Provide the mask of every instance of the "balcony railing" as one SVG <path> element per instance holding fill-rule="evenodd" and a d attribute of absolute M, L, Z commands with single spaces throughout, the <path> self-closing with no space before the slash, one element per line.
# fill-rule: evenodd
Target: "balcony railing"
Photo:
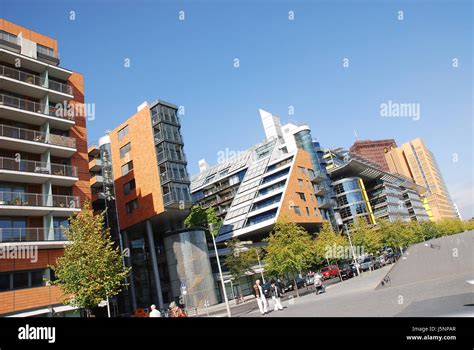
<path fill-rule="evenodd" d="M 162 162 L 167 160 L 172 161 L 187 162 L 183 153 L 170 150 L 165 150 L 160 152 L 157 155 L 158 163 L 162 163 Z"/>
<path fill-rule="evenodd" d="M 38 86 L 43 87 L 44 87 L 45 83 L 45 78 L 32 74 L 21 71 L 17 69 L 11 68 L 6 66 L 0 65 L 0 75 L 6 77 Z"/>
<path fill-rule="evenodd" d="M 169 181 L 189 182 L 190 181 L 188 176 L 186 175 L 184 175 L 184 176 L 176 172 L 167 171 L 165 172 L 160 174 L 162 184 Z"/>
<path fill-rule="evenodd" d="M 178 126 L 180 126 L 180 118 L 176 115 L 172 116 L 161 114 L 163 113 L 159 113 L 155 115 L 152 115 L 152 125 L 155 125 L 160 122 L 165 122 Z"/>
<path fill-rule="evenodd" d="M 182 144 L 183 142 L 181 135 L 169 132 L 164 131 L 166 132 L 159 131 L 161 132 L 156 132 L 154 135 L 155 143 L 158 143 L 162 141 L 169 141 L 178 143 Z"/>
<path fill-rule="evenodd" d="M 80 204 L 79 197 L 75 196 L 53 195 L 48 196 L 46 195 L 35 193 L 13 192 L 0 192 L 0 205 L 5 206 L 22 206 L 45 207 L 72 208 L 80 209 Z"/>
<path fill-rule="evenodd" d="M 32 130 L 14 127 L 6 125 L 0 124 L 0 136 L 14 138 L 23 140 L 43 143 L 66 147 L 71 148 L 76 148 L 76 139 L 64 136 L 52 134 L 48 134 L 43 132 Z"/>
<path fill-rule="evenodd" d="M 55 228 L 51 229 L 47 228 L 0 228 L 0 243 L 13 242 L 31 242 L 54 241 L 66 241 L 68 240 L 65 234 L 65 228 Z M 52 230 L 53 238 L 49 239 L 50 230 Z"/>
<path fill-rule="evenodd" d="M 168 205 L 176 203 L 191 203 L 191 199 L 189 195 L 183 195 L 182 193 L 178 192 L 170 192 L 168 193 L 163 195 L 164 206 Z"/>
<path fill-rule="evenodd" d="M 5 170 L 34 173 L 43 174 L 72 177 L 77 177 L 77 167 L 73 166 L 52 163 L 48 164 L 49 163 L 44 162 L 25 160 L 19 160 L 12 158 L 0 157 L 0 169 Z"/>
<path fill-rule="evenodd" d="M 15 108 L 31 112 L 43 114 L 52 116 L 68 120 L 74 120 L 74 116 L 69 115 L 64 109 L 60 109 L 52 107 L 49 107 L 47 112 L 45 104 L 40 103 L 24 99 L 11 96 L 10 95 L 0 94 L 0 105 L 4 105 Z"/>
<path fill-rule="evenodd" d="M 71 95 L 73 95 L 73 90 L 71 85 L 51 80 L 48 80 L 48 88 L 59 92 Z"/>

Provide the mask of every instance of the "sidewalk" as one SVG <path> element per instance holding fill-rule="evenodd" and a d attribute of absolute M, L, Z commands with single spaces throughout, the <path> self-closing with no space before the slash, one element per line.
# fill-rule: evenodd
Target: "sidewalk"
<path fill-rule="evenodd" d="M 227 309 L 225 303 L 221 303 L 216 305 L 210 306 L 206 309 L 205 307 L 190 309 L 188 311 L 188 317 L 207 317 L 208 313 L 210 317 L 227 317 Z M 252 294 L 248 296 L 244 297 L 244 302 L 242 303 L 236 304 L 236 300 L 229 300 L 229 304 L 232 312 L 233 309 L 238 308 L 242 306 L 250 304 L 251 302 L 255 302 L 255 298 Z"/>

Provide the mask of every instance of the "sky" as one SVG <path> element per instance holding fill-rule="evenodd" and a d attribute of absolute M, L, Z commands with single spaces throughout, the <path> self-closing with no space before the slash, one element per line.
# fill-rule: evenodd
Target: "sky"
<path fill-rule="evenodd" d="M 265 139 L 258 110 L 262 108 L 280 117 L 283 122 L 306 123 L 311 126 L 313 136 L 325 147 L 350 147 L 356 139 L 377 139 L 394 138 L 399 145 L 420 136 L 435 155 L 451 196 L 466 220 L 474 216 L 473 145 L 472 35 L 473 9 L 472 0 L 428 1 L 424 0 L 266 1 L 222 1 L 80 0 L 1 0 L 0 17 L 57 39 L 62 66 L 85 75 L 85 102 L 95 104 L 95 119 L 88 122 L 88 142 L 93 145 L 105 131 L 113 128 L 133 114 L 142 102 L 160 99 L 185 107 L 181 120 L 190 175 L 198 172 L 198 161 L 203 158 L 215 165 L 220 154 L 242 151 Z M 408 104 L 414 108 L 407 116 L 382 116 L 381 105 L 391 102 L 393 107 Z"/>

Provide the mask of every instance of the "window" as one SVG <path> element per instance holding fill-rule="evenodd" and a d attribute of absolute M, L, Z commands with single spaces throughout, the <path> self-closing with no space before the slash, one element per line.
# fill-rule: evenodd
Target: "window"
<path fill-rule="evenodd" d="M 303 167 L 299 167 L 300 171 L 303 175 L 306 175 L 307 173 L 305 168 Z"/>
<path fill-rule="evenodd" d="M 39 270 L 35 271 L 32 271 L 31 274 L 31 280 L 30 287 L 40 287 L 44 285 L 45 284 L 44 277 L 44 270 Z"/>
<path fill-rule="evenodd" d="M 125 164 L 121 167 L 121 172 L 122 176 L 124 176 L 130 172 L 132 169 L 133 171 L 133 161 L 131 161 Z"/>
<path fill-rule="evenodd" d="M 6 273 L 2 274 L 0 274 L 0 291 L 10 290 L 10 274 Z"/>
<path fill-rule="evenodd" d="M 124 184 L 124 194 L 127 195 L 134 189 L 136 188 L 136 186 L 135 179 L 132 179 L 132 180 Z"/>
<path fill-rule="evenodd" d="M 118 133 L 118 140 L 121 141 L 129 132 L 129 128 L 127 124 L 126 126 L 119 130 Z"/>
<path fill-rule="evenodd" d="M 127 203 L 126 204 L 126 211 L 129 215 L 130 214 L 135 210 L 138 208 L 138 201 L 139 200 L 135 199 Z"/>
<path fill-rule="evenodd" d="M 319 212 L 318 208 L 315 207 L 314 210 L 316 216 L 319 216 Z"/>
<path fill-rule="evenodd" d="M 301 211 L 299 206 L 293 206 L 293 208 L 295 212 L 298 216 L 301 216 Z"/>
<path fill-rule="evenodd" d="M 130 152 L 131 148 L 131 143 L 127 143 L 127 144 L 120 148 L 120 158 L 123 158 Z"/>
<path fill-rule="evenodd" d="M 298 196 L 299 196 L 301 200 L 306 201 L 306 199 L 305 194 L 300 192 L 296 192 Z"/>
<path fill-rule="evenodd" d="M 310 216 L 310 211 L 308 207 L 306 207 L 306 210 L 307 216 Z"/>
<path fill-rule="evenodd" d="M 15 289 L 28 288 L 28 272 L 15 272 L 13 275 L 13 288 Z"/>
<path fill-rule="evenodd" d="M 302 188 L 304 183 L 302 179 L 298 179 L 298 184 L 300 188 Z"/>

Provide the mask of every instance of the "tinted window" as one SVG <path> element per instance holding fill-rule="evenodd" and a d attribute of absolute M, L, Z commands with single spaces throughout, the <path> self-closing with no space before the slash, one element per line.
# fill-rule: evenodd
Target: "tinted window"
<path fill-rule="evenodd" d="M 28 272 L 15 272 L 13 276 L 13 285 L 14 289 L 27 288 L 28 286 Z"/>
<path fill-rule="evenodd" d="M 10 290 L 10 274 L 0 274 L 0 291 Z"/>
<path fill-rule="evenodd" d="M 44 272 L 43 270 L 40 270 L 36 271 L 32 271 L 31 274 L 31 287 L 39 287 L 44 285 L 45 284 L 43 280 Z"/>

